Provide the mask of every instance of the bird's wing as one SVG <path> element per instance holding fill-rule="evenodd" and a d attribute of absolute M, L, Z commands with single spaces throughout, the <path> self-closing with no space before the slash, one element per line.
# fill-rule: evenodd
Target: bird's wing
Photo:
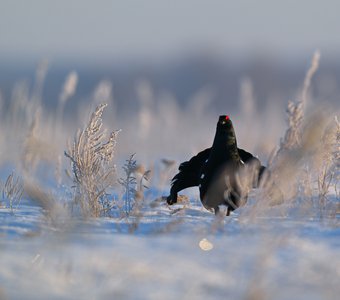
<path fill-rule="evenodd" d="M 258 177 L 255 185 L 254 186 L 255 188 L 260 186 L 260 185 L 264 186 L 264 184 L 268 194 L 268 195 L 271 200 L 270 205 L 278 205 L 283 203 L 284 199 L 283 193 L 282 192 L 279 187 L 271 177 L 271 173 L 270 172 L 267 168 L 263 166 L 259 160 L 250 153 L 242 149 L 238 149 L 239 153 L 240 156 L 242 160 L 246 165 L 249 164 L 255 163 L 254 167 L 258 168 Z M 262 180 L 263 182 L 260 181 Z"/>
<path fill-rule="evenodd" d="M 239 155 L 241 159 L 244 163 L 246 165 L 252 165 L 258 169 L 258 181 L 257 179 L 258 184 L 259 184 L 262 177 L 266 169 L 267 168 L 263 166 L 258 158 L 254 157 L 250 152 L 248 152 L 243 149 L 238 148 Z"/>
<path fill-rule="evenodd" d="M 179 172 L 173 177 L 171 185 L 170 195 L 168 198 L 168 204 L 176 203 L 177 199 L 177 193 L 182 190 L 189 187 L 198 186 L 199 182 L 200 171 L 204 163 L 209 157 L 211 148 L 207 148 L 199 153 L 188 161 L 181 163 L 179 167 Z"/>
<path fill-rule="evenodd" d="M 258 161 L 260 161 L 255 157 L 251 154 L 251 153 L 244 150 L 245 149 L 238 148 L 238 152 L 241 159 L 244 163 L 248 163 L 253 160 Z"/>

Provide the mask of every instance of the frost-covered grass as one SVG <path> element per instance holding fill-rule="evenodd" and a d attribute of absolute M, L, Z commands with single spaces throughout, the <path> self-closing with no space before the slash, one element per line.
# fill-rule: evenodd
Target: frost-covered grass
<path fill-rule="evenodd" d="M 1 192 L 0 211 L 0 299 L 249 299 L 337 299 L 339 294 L 340 264 L 339 253 L 340 249 L 339 162 L 340 144 L 339 107 L 321 109 L 316 112 L 310 101 L 310 86 L 320 58 L 315 55 L 298 98 L 288 105 L 288 128 L 275 128 L 277 149 L 272 147 L 261 116 L 250 124 L 248 118 L 256 113 L 248 108 L 236 117 L 235 128 L 240 147 L 244 147 L 244 141 L 258 141 L 253 149 L 264 150 L 259 155 L 266 158 L 272 175 L 260 189 L 251 193 L 245 206 L 238 209 L 228 218 L 217 218 L 201 206 L 196 188 L 183 191 L 180 202 L 174 206 L 168 207 L 162 197 L 167 195 L 171 177 L 175 174 L 179 161 L 167 158 L 171 151 L 185 159 L 208 146 L 213 137 L 217 116 L 207 111 L 202 98 L 197 106 L 192 106 L 190 112 L 177 108 L 169 98 L 156 106 L 150 86 L 145 82 L 137 87 L 142 105 L 138 116 L 120 117 L 110 113 L 110 106 L 98 105 L 98 98 L 90 111 L 80 120 L 70 123 L 63 119 L 65 104 L 76 91 L 78 76 L 73 72 L 67 78 L 60 94 L 59 106 L 55 115 L 46 113 L 41 105 L 41 99 L 25 90 L 17 90 L 7 113 L 2 112 L 0 131 Z M 248 83 L 243 88 L 244 105 L 254 109 Z M 274 186 L 282 191 L 284 201 L 278 201 L 281 196 L 275 193 Z M 151 162 L 148 150 L 152 153 L 159 152 Z M 246 138 L 257 128 L 256 138 Z M 105 89 L 100 94 L 102 98 L 109 99 Z M 40 76 L 36 85 L 40 87 L 44 79 Z M 106 121 L 113 117 L 123 121 Z M 168 149 L 166 154 L 161 151 L 165 145 Z M 116 129 L 123 129 L 117 137 Z"/>

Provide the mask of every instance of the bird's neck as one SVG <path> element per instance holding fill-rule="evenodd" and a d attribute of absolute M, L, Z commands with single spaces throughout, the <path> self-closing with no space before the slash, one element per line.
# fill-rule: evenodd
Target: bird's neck
<path fill-rule="evenodd" d="M 218 132 L 215 136 L 212 149 L 219 153 L 223 153 L 224 155 L 222 156 L 227 157 L 228 157 L 233 160 L 237 160 L 240 159 L 237 147 L 237 143 L 236 138 L 235 136 L 231 137 L 223 133 L 219 134 Z"/>

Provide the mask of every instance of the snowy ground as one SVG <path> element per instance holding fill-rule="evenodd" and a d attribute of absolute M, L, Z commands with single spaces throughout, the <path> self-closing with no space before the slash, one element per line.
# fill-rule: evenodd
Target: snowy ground
<path fill-rule="evenodd" d="M 25 200 L 13 214 L 6 208 L 0 208 L 0 258 L 1 262 L 0 277 L 0 299 L 7 299 L 282 299 L 338 299 L 340 291 L 340 215 L 325 219 L 297 214 L 279 215 L 280 208 L 269 209 L 262 217 L 248 218 L 249 207 L 241 209 L 225 220 L 216 220 L 214 215 L 204 210 L 195 197 L 191 197 L 190 204 L 177 206 L 170 209 L 164 204 L 145 206 L 143 216 L 140 220 L 107 218 L 84 221 L 76 220 L 61 220 L 56 228 L 44 216 L 41 208 Z"/>

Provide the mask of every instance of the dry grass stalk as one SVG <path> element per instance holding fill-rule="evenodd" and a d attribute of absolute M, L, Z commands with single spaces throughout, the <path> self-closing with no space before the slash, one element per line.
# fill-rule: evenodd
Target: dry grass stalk
<path fill-rule="evenodd" d="M 14 175 L 14 173 L 11 173 L 7 178 L 5 184 L 3 185 L 2 192 L 2 197 L 3 199 L 7 199 L 9 203 L 9 207 L 12 212 L 16 209 L 17 209 L 20 204 L 22 196 L 23 196 L 23 183 L 20 177 Z M 13 207 L 16 206 L 15 208 Z"/>
<path fill-rule="evenodd" d="M 302 92 L 301 99 L 295 103 L 291 101 L 288 102 L 287 112 L 288 118 L 288 128 L 283 139 L 280 144 L 280 148 L 277 153 L 278 156 L 284 150 L 292 149 L 297 146 L 301 143 L 301 128 L 303 121 L 305 109 L 307 102 L 307 97 L 311 82 L 313 76 L 317 70 L 319 65 L 320 54 L 319 51 L 316 51 L 313 56 L 312 62 L 310 67 L 307 72 L 305 77 Z"/>
<path fill-rule="evenodd" d="M 56 158 L 58 156 L 55 147 L 51 141 L 47 141 L 42 136 L 40 131 L 41 127 L 41 111 L 37 110 L 32 121 L 24 140 L 22 149 L 23 149 L 21 156 L 22 166 L 24 171 L 32 173 L 37 166 L 40 160 L 46 161 L 54 163 Z"/>
<path fill-rule="evenodd" d="M 78 76 L 77 72 L 73 71 L 69 73 L 66 79 L 62 90 L 59 99 L 59 104 L 60 104 L 64 105 L 67 100 L 75 94 L 73 93 L 75 93 L 78 81 Z"/>
<path fill-rule="evenodd" d="M 31 100 L 34 104 L 35 102 L 37 107 L 41 105 L 43 88 L 47 73 L 49 64 L 48 60 L 44 59 L 40 61 L 36 69 L 35 80 L 35 82 L 33 88 Z"/>
<path fill-rule="evenodd" d="M 144 190 L 149 188 L 149 182 L 152 175 L 152 171 L 150 170 L 145 170 L 143 166 L 137 166 L 136 172 L 137 186 L 135 197 L 136 203 L 134 211 L 134 215 L 135 214 L 139 215 L 144 201 Z"/>
<path fill-rule="evenodd" d="M 321 55 L 319 51 L 317 49 L 314 54 L 312 60 L 311 65 L 306 74 L 304 81 L 302 93 L 301 98 L 301 102 L 303 106 L 303 108 L 306 106 L 307 102 L 307 97 L 308 93 L 311 83 L 311 81 L 319 66 L 320 57 Z"/>
<path fill-rule="evenodd" d="M 56 119 L 57 117 L 57 122 L 62 122 L 63 118 L 63 114 L 65 105 L 68 99 L 72 97 L 75 94 L 78 82 L 78 76 L 77 72 L 73 71 L 68 74 L 68 75 L 65 80 L 62 90 L 59 97 L 59 101 L 57 110 L 57 114 Z"/>
<path fill-rule="evenodd" d="M 75 199 L 75 203 L 80 206 L 81 212 L 83 216 L 99 217 L 108 208 L 103 206 L 103 200 L 106 196 L 106 190 L 111 187 L 115 182 L 116 167 L 113 163 L 113 159 L 117 136 L 119 131 L 114 131 L 110 134 L 109 139 L 105 141 L 106 134 L 102 129 L 102 114 L 107 104 L 100 104 L 92 114 L 86 127 L 78 132 L 71 148 L 69 152 L 65 152 L 65 156 L 71 160 L 74 180 L 76 190 Z"/>
<path fill-rule="evenodd" d="M 71 225 L 69 215 L 67 207 L 60 199 L 56 199 L 52 194 L 52 193 L 47 191 L 42 187 L 35 181 L 27 177 L 25 179 L 24 186 L 25 196 L 33 202 L 42 208 L 42 211 L 47 222 L 56 229 L 60 230 L 65 228 Z"/>
<path fill-rule="evenodd" d="M 30 168 L 31 170 L 35 168 L 37 164 L 37 158 L 39 151 L 39 149 L 41 149 L 39 141 L 37 137 L 37 132 L 40 120 L 40 111 L 37 111 L 33 120 L 31 124 L 28 132 L 26 136 L 24 141 L 22 158 L 23 166 L 24 170 L 28 171 Z"/>
<path fill-rule="evenodd" d="M 135 159 L 134 158 L 135 154 L 132 154 L 126 161 L 126 162 L 123 167 L 124 173 L 125 173 L 125 177 L 124 178 L 120 178 L 118 182 L 122 185 L 124 189 L 124 193 L 123 197 L 124 201 L 124 211 L 126 216 L 129 216 L 134 206 L 136 200 L 137 188 L 137 180 L 135 174 L 135 172 L 137 168 L 137 163 Z"/>
<path fill-rule="evenodd" d="M 144 189 L 149 188 L 146 184 L 149 180 L 151 174 L 150 170 L 145 171 L 144 166 L 138 165 L 134 158 L 135 154 L 132 154 L 126 162 L 122 168 L 124 169 L 125 177 L 120 178 L 118 182 L 123 186 L 124 192 L 122 197 L 123 201 L 122 209 L 125 217 L 134 217 L 130 219 L 131 223 L 129 223 L 129 233 L 133 233 L 139 228 L 140 222 L 143 217 L 143 213 L 142 210 L 144 202 Z"/>

